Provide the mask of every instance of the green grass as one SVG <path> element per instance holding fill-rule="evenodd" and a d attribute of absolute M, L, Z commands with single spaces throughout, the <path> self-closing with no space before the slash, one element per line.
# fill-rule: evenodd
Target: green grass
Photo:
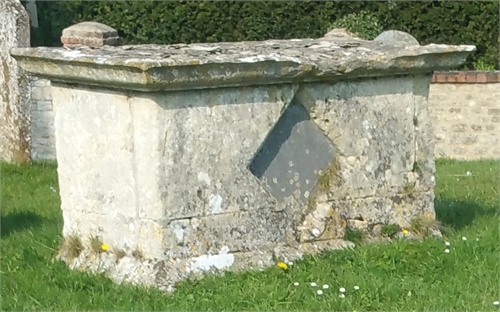
<path fill-rule="evenodd" d="M 196 310 L 200 311 L 271 310 L 357 311 L 368 310 L 399 311 L 434 311 L 453 310 L 460 311 L 499 310 L 493 304 L 499 297 L 499 224 L 498 219 L 499 197 L 498 192 L 500 167 L 498 162 L 491 161 L 473 162 L 437 161 L 436 209 L 439 220 L 451 230 L 445 239 L 428 239 L 423 242 L 402 241 L 392 244 L 363 245 L 351 251 L 335 251 L 297 261 L 287 273 L 271 268 L 263 272 L 249 272 L 241 274 L 227 274 L 222 277 L 210 276 L 202 280 L 182 283 L 172 295 L 167 296 L 158 291 L 115 285 L 106 278 L 68 270 L 64 264 L 51 260 L 60 243 L 62 224 L 58 194 L 50 188 L 57 188 L 56 165 L 48 163 L 20 166 L 1 164 L 1 288 L 2 310 L 11 311 L 56 310 L 63 311 L 104 310 L 109 311 Z M 310 282 L 330 285 L 321 296 L 317 295 Z M 339 298 L 339 287 L 344 287 L 348 290 L 344 299 Z M 451 242 L 451 252 L 446 254 L 444 240 Z M 357 291 L 353 290 L 354 285 L 361 288 Z M 468 170 L 472 176 L 464 176 Z"/>

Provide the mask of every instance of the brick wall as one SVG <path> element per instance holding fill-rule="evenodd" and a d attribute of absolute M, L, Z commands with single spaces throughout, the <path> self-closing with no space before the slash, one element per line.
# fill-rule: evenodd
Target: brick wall
<path fill-rule="evenodd" d="M 435 146 L 435 156 L 466 160 L 473 160 L 483 158 L 491 158 L 500 159 L 500 72 L 438 72 L 434 74 L 429 94 L 429 108 L 434 120 Z"/>
<path fill-rule="evenodd" d="M 483 158 L 493 158 L 500 159 L 500 72 L 448 72 L 444 73 L 435 73 L 430 87 L 429 98 L 430 113 L 434 120 L 435 141 L 436 145 L 435 152 L 436 157 L 446 157 L 467 160 Z M 32 120 L 31 124 L 32 140 L 32 159 L 55 159 L 54 115 L 52 105 L 49 81 L 33 77 L 31 85 L 32 95 Z"/>
<path fill-rule="evenodd" d="M 36 77 L 31 77 L 31 156 L 33 160 L 56 159 L 55 147 L 54 122 L 54 114 L 52 104 L 50 81 L 44 79 L 40 79 Z"/>

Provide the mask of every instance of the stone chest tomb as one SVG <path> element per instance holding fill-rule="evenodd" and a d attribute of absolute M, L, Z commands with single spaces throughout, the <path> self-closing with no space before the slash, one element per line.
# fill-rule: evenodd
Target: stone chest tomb
<path fill-rule="evenodd" d="M 434 165 L 432 131 L 427 109 L 428 88 L 433 70 L 442 70 L 460 65 L 475 48 L 471 46 L 426 45 L 381 40 L 367 41 L 347 36 L 314 39 L 158 46 L 152 45 L 52 48 L 20 48 L 10 51 L 25 71 L 51 80 L 55 115 L 56 144 L 64 237 L 78 246 L 76 255 L 62 249 L 60 256 L 74 268 L 103 272 L 115 280 L 150 285 L 169 290 L 177 281 L 212 270 L 238 270 L 271 266 L 277 258 L 289 261 L 310 253 L 351 246 L 345 237 L 347 231 L 361 231 L 367 238 L 380 236 L 383 225 L 394 225 L 400 230 L 410 228 L 413 220 L 420 218 L 434 219 Z M 95 248 L 96 242 L 110 246 L 104 253 Z"/>

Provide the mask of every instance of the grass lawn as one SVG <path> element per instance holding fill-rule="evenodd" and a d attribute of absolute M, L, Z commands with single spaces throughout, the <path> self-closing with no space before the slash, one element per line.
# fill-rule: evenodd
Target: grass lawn
<path fill-rule="evenodd" d="M 202 280 L 182 283 L 172 295 L 167 296 L 158 291 L 115 285 L 106 278 L 68 270 L 64 264 L 58 262 L 52 263 L 51 259 L 60 242 L 62 223 L 55 165 L 48 163 L 20 166 L 1 164 L 1 286 L 2 311 L 79 310 L 138 310 L 142 311 L 165 310 L 233 311 L 238 310 L 293 310 L 354 311 L 372 310 L 395 311 L 438 311 L 451 310 L 460 311 L 499 310 L 492 302 L 499 300 L 499 180 L 500 164 L 494 161 L 462 162 L 441 160 L 437 162 L 436 212 L 440 221 L 450 229 L 444 239 L 428 239 L 423 242 L 400 241 L 393 244 L 379 244 L 363 245 L 351 250 L 329 252 L 317 257 L 308 257 L 294 264 L 287 274 L 275 267 L 262 272 L 249 272 L 241 274 L 227 274 L 223 277 L 208 277 Z M 340 296 L 340 287 L 346 288 L 345 299 Z M 310 286 L 311 281 L 317 283 L 316 287 Z M 316 294 L 321 288 L 323 295 Z M 322 289 L 325 283 L 329 289 Z"/>

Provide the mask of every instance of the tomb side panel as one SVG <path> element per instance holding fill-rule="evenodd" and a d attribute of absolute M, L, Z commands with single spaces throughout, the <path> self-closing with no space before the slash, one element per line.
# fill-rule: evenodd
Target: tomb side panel
<path fill-rule="evenodd" d="M 331 186 L 328 198 L 360 198 L 374 196 L 386 196 L 401 192 L 405 185 L 415 179 L 412 169 L 415 152 L 415 134 L 413 120 L 414 113 L 413 90 L 413 77 L 388 77 L 337 82 L 333 84 L 308 84 L 299 90 L 297 97 L 304 105 L 310 109 L 312 118 L 332 142 L 336 150 L 338 165 L 336 175 L 340 176 L 341 183 Z"/>
<path fill-rule="evenodd" d="M 132 120 L 128 98 L 124 95 L 109 91 L 54 84 L 52 88 L 53 101 L 55 113 L 54 123 L 55 127 L 56 145 L 61 202 L 64 219 L 64 227 L 63 232 L 65 236 L 75 232 L 83 236 L 96 235 L 110 236 L 117 235 L 124 237 L 134 235 L 133 231 L 129 232 L 118 231 L 105 220 L 109 217 L 115 218 L 124 224 L 132 223 L 138 218 L 135 177 Z M 91 233 L 83 233 L 84 229 L 77 225 L 87 220 L 75 220 L 72 214 L 64 214 L 73 211 L 82 212 L 81 218 L 92 215 L 97 216 L 94 226 L 98 231 Z"/>

